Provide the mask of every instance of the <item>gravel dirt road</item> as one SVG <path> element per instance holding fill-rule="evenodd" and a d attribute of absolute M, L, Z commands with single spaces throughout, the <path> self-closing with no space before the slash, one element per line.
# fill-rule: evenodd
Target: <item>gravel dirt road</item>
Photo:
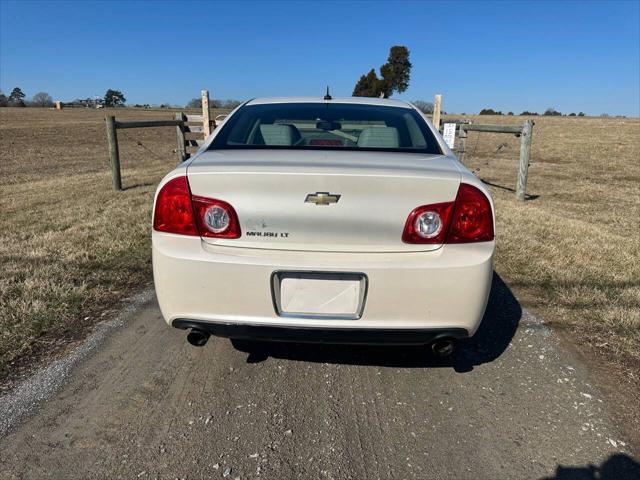
<path fill-rule="evenodd" d="M 521 308 L 506 286 L 496 277 L 488 310 L 480 332 L 445 362 L 428 357 L 424 349 L 273 344 L 261 354 L 249 354 L 234 349 L 226 339 L 213 339 L 202 349 L 187 345 L 184 332 L 166 327 L 153 300 L 110 336 L 94 354 L 75 369 L 64 386 L 0 439 L 0 479 L 177 478 L 281 479 L 296 478 L 331 479 L 640 479 L 640 466 L 598 390 L 589 383 L 587 369 L 561 346 L 557 336 Z"/>

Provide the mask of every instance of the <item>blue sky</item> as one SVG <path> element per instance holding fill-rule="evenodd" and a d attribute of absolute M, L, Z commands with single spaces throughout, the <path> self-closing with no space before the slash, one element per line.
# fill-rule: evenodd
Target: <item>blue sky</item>
<path fill-rule="evenodd" d="M 551 106 L 565 113 L 579 111 L 640 116 L 640 1 L 578 2 L 293 2 L 54 2 L 0 1 L 0 88 L 6 93 L 18 85 L 29 96 L 42 90 L 63 101 L 103 94 L 107 88 L 121 89 L 129 103 L 168 103 L 182 105 L 206 87 L 214 98 L 244 98 L 278 95 L 321 95 L 327 83 L 335 96 L 349 96 L 359 75 L 384 63 L 391 45 L 400 44 L 410 48 L 413 68 L 409 90 L 396 98 L 431 100 L 435 93 L 443 93 L 443 109 L 452 112 L 476 112 L 485 107 L 518 113 L 525 109 L 542 111 Z"/>

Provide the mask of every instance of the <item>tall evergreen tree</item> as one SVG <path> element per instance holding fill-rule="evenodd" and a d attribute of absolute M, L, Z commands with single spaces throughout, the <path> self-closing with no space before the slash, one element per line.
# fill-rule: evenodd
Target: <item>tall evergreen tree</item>
<path fill-rule="evenodd" d="M 9 97 L 9 103 L 14 106 L 19 106 L 24 107 L 25 105 L 24 101 L 25 95 L 19 87 L 15 87 L 12 91 Z"/>
<path fill-rule="evenodd" d="M 366 75 L 362 75 L 356 85 L 353 92 L 353 96 L 364 97 L 378 97 L 383 88 L 381 81 L 377 76 L 375 70 L 371 69 Z"/>
<path fill-rule="evenodd" d="M 386 63 L 380 67 L 380 79 L 373 68 L 366 75 L 362 75 L 356 84 L 352 96 L 373 97 L 384 96 L 385 98 L 390 96 L 395 92 L 401 93 L 407 90 L 409 84 L 412 65 L 409 59 L 409 50 L 404 46 L 394 46 L 390 48 L 389 56 Z"/>

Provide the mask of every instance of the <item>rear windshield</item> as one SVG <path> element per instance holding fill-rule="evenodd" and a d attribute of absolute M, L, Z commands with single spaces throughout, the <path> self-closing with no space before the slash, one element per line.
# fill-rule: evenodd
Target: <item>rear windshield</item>
<path fill-rule="evenodd" d="M 439 154 L 441 151 L 433 135 L 420 115 L 413 109 L 387 106 L 328 103 L 289 103 L 250 105 L 242 107 L 230 118 L 215 138 L 209 149 L 321 149 L 366 150 Z"/>

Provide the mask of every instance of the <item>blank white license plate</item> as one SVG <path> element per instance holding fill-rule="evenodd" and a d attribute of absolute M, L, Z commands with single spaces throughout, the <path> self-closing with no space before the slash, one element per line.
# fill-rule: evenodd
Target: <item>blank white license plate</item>
<path fill-rule="evenodd" d="M 364 276 L 359 274 L 336 274 L 280 272 L 274 280 L 274 294 L 279 315 L 300 316 L 311 316 L 341 318 L 359 318 L 362 308 L 366 291 L 366 281 Z"/>

